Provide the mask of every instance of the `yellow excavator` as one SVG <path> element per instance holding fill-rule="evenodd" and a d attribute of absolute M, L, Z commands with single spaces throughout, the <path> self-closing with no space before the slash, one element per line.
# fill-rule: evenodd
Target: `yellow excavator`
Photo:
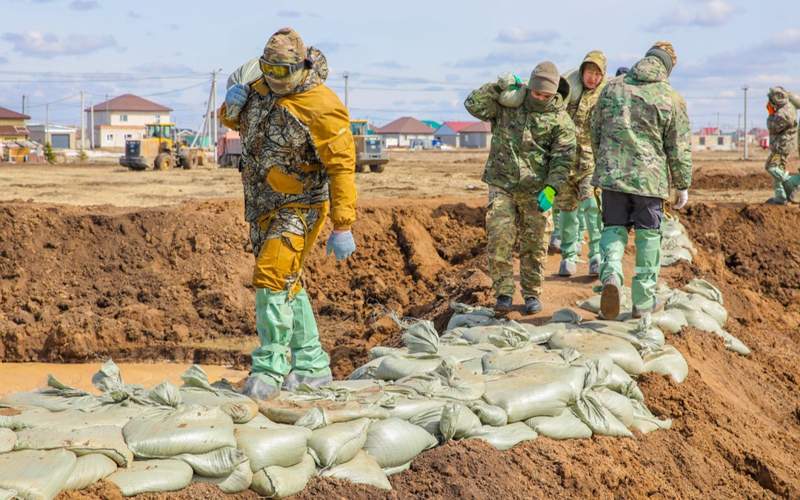
<path fill-rule="evenodd" d="M 190 148 L 184 144 L 177 144 L 175 124 L 171 123 L 146 124 L 145 134 L 142 140 L 126 140 L 125 153 L 119 160 L 120 165 L 136 171 L 146 170 L 150 165 L 156 170 L 168 170 L 174 166 L 178 166 L 187 169 L 204 164 L 201 150 L 194 148 Z"/>
<path fill-rule="evenodd" d="M 365 172 L 367 167 L 374 173 L 384 172 L 385 164 L 389 162 L 389 157 L 379 136 L 370 134 L 367 120 L 352 119 L 350 124 L 356 147 L 356 172 Z"/>

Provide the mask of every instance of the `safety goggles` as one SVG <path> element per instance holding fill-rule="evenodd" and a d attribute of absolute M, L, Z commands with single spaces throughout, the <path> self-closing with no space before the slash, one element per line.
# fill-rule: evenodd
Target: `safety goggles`
<path fill-rule="evenodd" d="M 294 63 L 273 63 L 265 61 L 262 56 L 259 60 L 260 68 L 263 74 L 270 77 L 278 79 L 286 78 L 295 72 L 304 68 L 305 66 L 305 60 Z"/>

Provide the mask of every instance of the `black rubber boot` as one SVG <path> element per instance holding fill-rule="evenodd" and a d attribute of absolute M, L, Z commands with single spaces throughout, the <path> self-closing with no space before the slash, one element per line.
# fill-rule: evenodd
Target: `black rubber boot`
<path fill-rule="evenodd" d="M 537 297 L 527 297 L 525 300 L 524 312 L 529 315 L 539 313 L 542 309 L 542 305 L 540 301 Z"/>
<path fill-rule="evenodd" d="M 511 296 L 503 295 L 497 296 L 496 303 L 494 309 L 499 312 L 508 312 L 512 310 L 513 306 L 513 301 Z"/>

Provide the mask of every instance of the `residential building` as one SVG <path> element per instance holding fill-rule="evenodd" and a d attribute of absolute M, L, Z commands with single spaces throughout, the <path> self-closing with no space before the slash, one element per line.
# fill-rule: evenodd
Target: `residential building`
<path fill-rule="evenodd" d="M 381 136 L 387 147 L 424 148 L 431 148 L 434 137 L 434 130 L 420 121 L 412 117 L 402 117 L 393 121 L 386 125 L 375 130 L 375 134 Z"/>
<path fill-rule="evenodd" d="M 29 131 L 26 124 L 26 120 L 30 120 L 30 116 L 10 110 L 0 106 L 0 141 L 25 141 L 29 136 Z"/>
<path fill-rule="evenodd" d="M 736 149 L 734 138 L 734 134 L 730 133 L 722 133 L 721 130 L 715 127 L 706 127 L 697 132 L 692 135 L 692 149 L 696 151 L 700 150 L 721 151 L 728 151 Z"/>
<path fill-rule="evenodd" d="M 95 148 L 124 148 L 126 139 L 141 140 L 145 133 L 145 125 L 159 123 L 171 123 L 171 114 L 172 109 L 154 102 L 132 94 L 124 94 L 93 106 L 94 112 L 94 118 L 93 143 Z M 92 122 L 92 108 L 86 108 L 87 117 L 85 122 L 91 126 Z"/>
<path fill-rule="evenodd" d="M 79 149 L 76 136 L 77 132 L 77 128 L 52 124 L 48 124 L 46 130 L 44 124 L 31 124 L 29 127 L 31 140 L 43 145 L 49 142 L 53 149 Z"/>
<path fill-rule="evenodd" d="M 475 122 L 461 129 L 459 136 L 459 141 L 462 148 L 473 148 L 484 149 L 490 147 L 492 137 L 491 126 L 488 122 Z"/>
<path fill-rule="evenodd" d="M 460 140 L 460 132 L 465 128 L 477 122 L 471 121 L 445 121 L 435 132 L 435 139 L 439 141 L 442 145 L 457 148 L 462 147 Z"/>

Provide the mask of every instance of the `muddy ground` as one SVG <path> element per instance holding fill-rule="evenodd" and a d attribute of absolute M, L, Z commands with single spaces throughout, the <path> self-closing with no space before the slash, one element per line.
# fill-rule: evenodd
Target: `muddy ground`
<path fill-rule="evenodd" d="M 478 442 L 456 442 L 425 453 L 414 462 L 411 470 L 390 478 L 395 490 L 387 495 L 348 483 L 316 479 L 301 497 L 483 498 L 562 497 L 800 497 L 800 366 L 800 244 L 793 229 L 800 225 L 799 207 L 772 207 L 756 203 L 769 197 L 770 184 L 760 160 L 748 162 L 702 155 L 698 160 L 697 190 L 683 218 L 700 251 L 694 264 L 670 269 L 663 275 L 674 286 L 700 275 L 722 287 L 731 316 L 727 327 L 754 350 L 747 359 L 728 352 L 714 336 L 691 330 L 667 338 L 689 361 L 690 377 L 681 385 L 651 374 L 640 381 L 649 406 L 657 415 L 674 419 L 673 429 L 631 439 L 597 438 L 559 442 L 543 438 L 502 453 Z M 53 171 L 26 171 L 26 186 L 0 192 L 18 200 L 0 204 L 0 357 L 6 361 L 75 362 L 97 360 L 172 360 L 246 368 L 255 341 L 252 323 L 253 292 L 249 285 L 252 259 L 245 236 L 235 171 L 207 170 L 144 173 L 163 182 L 150 186 L 148 178 L 106 167 L 58 167 Z M 358 257 L 341 264 L 325 257 L 321 239 L 308 261 L 307 284 L 337 376 L 345 376 L 375 344 L 399 345 L 398 332 L 387 313 L 431 318 L 441 326 L 447 320 L 449 300 L 491 304 L 490 282 L 486 274 L 483 193 L 479 178 L 484 153 L 398 154 L 386 173 L 358 176 L 361 195 L 360 219 L 354 229 L 359 247 Z M 553 277 L 558 258 L 549 259 L 544 314 L 524 321 L 545 321 L 552 311 L 591 294 L 592 281 L 582 277 L 566 280 Z M 205 487 L 197 485 L 166 498 L 223 497 Z M 97 196 L 112 205 L 83 207 L 93 199 L 88 186 L 109 181 Z M 14 183 L 18 171 L 0 167 L 0 188 Z M 95 487 L 95 498 L 112 497 L 112 487 Z"/>

